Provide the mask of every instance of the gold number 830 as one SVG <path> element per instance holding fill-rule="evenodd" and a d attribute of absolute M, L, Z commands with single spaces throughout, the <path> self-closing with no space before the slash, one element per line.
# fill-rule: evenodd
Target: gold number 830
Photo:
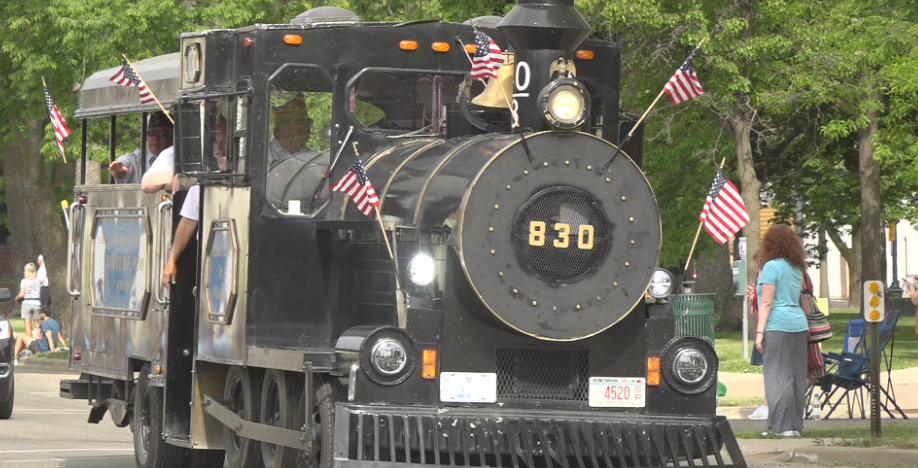
<path fill-rule="evenodd" d="M 542 221 L 530 221 L 529 245 L 540 247 L 545 246 L 547 238 L 546 236 L 547 226 L 546 222 Z M 589 250 L 593 248 L 594 244 L 594 234 L 595 230 L 594 226 L 586 224 L 580 224 L 577 235 L 577 247 L 584 250 Z M 556 248 L 568 248 L 570 245 L 571 226 L 566 223 L 554 223 L 553 228 L 557 233 L 557 238 L 551 244 Z"/>

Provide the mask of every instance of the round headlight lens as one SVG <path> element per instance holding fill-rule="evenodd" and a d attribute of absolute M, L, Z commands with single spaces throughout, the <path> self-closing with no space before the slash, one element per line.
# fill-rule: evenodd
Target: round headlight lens
<path fill-rule="evenodd" d="M 584 108 L 584 99 L 582 94 L 575 87 L 568 85 L 563 85 L 554 90 L 549 97 L 549 104 L 548 109 L 554 119 L 562 123 L 570 124 L 580 121 L 582 117 Z"/>
<path fill-rule="evenodd" d="M 656 298 L 662 298 L 667 296 L 672 293 L 674 283 L 673 276 L 669 271 L 662 269 L 657 269 L 654 273 L 649 288 L 649 293 Z"/>
<path fill-rule="evenodd" d="M 709 365 L 706 358 L 701 351 L 691 348 L 683 348 L 677 352 L 672 365 L 672 369 L 673 373 L 678 379 L 687 384 L 698 384 L 705 376 Z"/>
<path fill-rule="evenodd" d="M 435 279 L 436 273 L 436 265 L 434 260 L 429 256 L 425 254 L 418 254 L 409 262 L 408 271 L 410 280 L 417 285 L 422 286 L 428 285 Z"/>
<path fill-rule="evenodd" d="M 383 338 L 376 342 L 371 351 L 371 362 L 376 371 L 384 375 L 393 375 L 399 373 L 404 369 L 407 362 L 407 354 L 405 348 L 399 341 L 389 338 Z"/>

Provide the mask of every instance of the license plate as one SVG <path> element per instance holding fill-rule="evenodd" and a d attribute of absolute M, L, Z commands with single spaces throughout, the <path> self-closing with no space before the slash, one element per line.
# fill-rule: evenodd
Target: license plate
<path fill-rule="evenodd" d="M 492 403 L 496 401 L 496 394 L 497 380 L 496 373 L 443 372 L 440 375 L 440 400 L 444 402 L 463 402 Z"/>
<path fill-rule="evenodd" d="M 636 377 L 591 377 L 589 389 L 589 406 L 594 407 L 644 407 L 646 394 L 645 379 Z"/>

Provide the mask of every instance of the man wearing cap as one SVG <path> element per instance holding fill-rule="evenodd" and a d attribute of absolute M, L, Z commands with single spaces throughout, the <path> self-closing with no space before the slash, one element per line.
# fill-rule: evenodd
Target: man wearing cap
<path fill-rule="evenodd" d="M 38 279 L 40 283 L 40 302 L 42 306 L 51 306 L 51 299 L 49 283 L 46 266 L 42 255 L 38 255 L 37 262 L 39 266 L 36 279 Z"/>
<path fill-rule="evenodd" d="M 312 153 L 316 156 L 320 153 L 308 148 L 307 144 L 311 136 L 313 121 L 309 116 L 304 94 L 300 93 L 286 103 L 273 109 L 274 117 L 274 137 L 268 145 L 268 164 L 269 168 L 278 161 L 297 155 Z"/>
<path fill-rule="evenodd" d="M 147 129 L 147 136 L 146 167 L 148 172 L 163 151 L 173 145 L 173 124 L 163 112 L 157 111 L 150 117 Z M 141 151 L 138 149 L 133 152 L 120 156 L 110 164 L 109 170 L 114 181 L 120 184 L 135 183 L 141 183 Z"/>

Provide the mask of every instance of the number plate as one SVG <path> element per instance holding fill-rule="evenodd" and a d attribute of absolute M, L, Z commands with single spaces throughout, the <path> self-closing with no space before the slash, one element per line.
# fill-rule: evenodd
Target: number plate
<path fill-rule="evenodd" d="M 646 390 L 644 378 L 630 377 L 591 377 L 589 389 L 589 406 L 594 407 L 645 407 Z"/>
<path fill-rule="evenodd" d="M 440 377 L 440 399 L 444 402 L 465 402 L 492 403 L 496 401 L 496 394 L 497 380 L 496 373 L 441 372 Z"/>

